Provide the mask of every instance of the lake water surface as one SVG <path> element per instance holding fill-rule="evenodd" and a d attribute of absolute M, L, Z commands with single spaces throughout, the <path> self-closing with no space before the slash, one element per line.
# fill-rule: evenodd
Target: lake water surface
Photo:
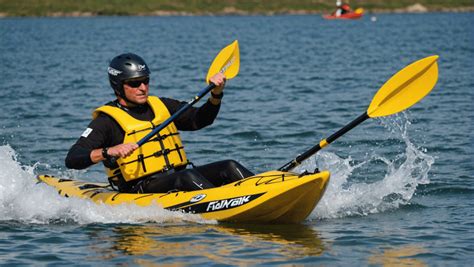
<path fill-rule="evenodd" d="M 40 18 L 0 18 L 0 104 L 0 265 L 89 265 L 102 264 L 147 265 L 164 264 L 223 265 L 278 265 L 293 264 L 343 266 L 386 265 L 472 266 L 474 258 L 474 162 L 473 157 L 474 17 L 472 13 L 435 13 L 431 14 L 392 14 L 368 16 L 358 21 L 326 21 L 317 15 L 294 16 L 156 17 Z M 188 100 L 203 88 L 208 67 L 219 50 L 236 39 L 240 40 L 241 68 L 239 76 L 228 82 L 220 114 L 212 126 L 197 132 L 182 134 L 189 158 L 197 165 L 226 158 L 236 159 L 257 173 L 277 168 L 362 114 L 379 88 L 395 73 L 413 61 L 435 54 L 439 55 L 439 82 L 430 95 L 408 111 L 386 118 L 368 120 L 305 162 L 298 170 L 329 169 L 332 173 L 331 182 L 323 199 L 304 223 L 293 225 L 253 225 L 220 223 L 157 208 L 139 208 L 131 206 L 109 207 L 93 204 L 85 200 L 61 198 L 53 189 L 35 183 L 37 174 L 51 174 L 91 181 L 105 181 L 101 165 L 82 171 L 66 170 L 63 160 L 69 148 L 86 128 L 93 109 L 114 98 L 105 74 L 109 60 L 121 52 L 133 52 L 143 56 L 151 68 L 151 94 Z"/>

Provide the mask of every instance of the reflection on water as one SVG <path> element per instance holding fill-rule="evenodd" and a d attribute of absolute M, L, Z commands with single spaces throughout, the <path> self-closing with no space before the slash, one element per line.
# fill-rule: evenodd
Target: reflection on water
<path fill-rule="evenodd" d="M 426 263 L 419 259 L 413 258 L 417 255 L 429 252 L 425 248 L 415 245 L 407 245 L 399 248 L 386 249 L 382 252 L 378 252 L 374 255 L 369 258 L 368 263 L 386 266 L 428 266 Z"/>
<path fill-rule="evenodd" d="M 187 264 L 191 262 L 195 264 L 214 263 L 225 263 L 254 264 L 265 262 L 285 261 L 298 258 L 321 255 L 324 250 L 324 245 L 317 232 L 311 227 L 304 225 L 234 225 L 230 224 L 218 225 L 175 225 L 167 226 L 166 225 L 121 225 L 117 226 L 107 233 L 97 232 L 92 233 L 104 242 L 93 248 L 101 258 L 110 260 L 124 256 L 132 255 L 135 263 L 143 265 L 159 263 Z"/>

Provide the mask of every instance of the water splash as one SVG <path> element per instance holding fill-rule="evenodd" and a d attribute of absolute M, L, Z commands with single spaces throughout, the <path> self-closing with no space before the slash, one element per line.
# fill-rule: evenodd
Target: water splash
<path fill-rule="evenodd" d="M 313 169 L 317 167 L 321 169 L 327 169 L 331 171 L 331 180 L 325 194 L 311 215 L 309 219 L 339 218 L 349 216 L 362 216 L 396 209 L 402 205 L 408 204 L 414 195 L 418 185 L 429 183 L 428 173 L 434 161 L 433 157 L 429 155 L 422 149 L 417 147 L 410 141 L 407 130 L 410 124 L 405 114 L 381 119 L 381 123 L 394 135 L 400 138 L 405 147 L 402 153 L 391 159 L 384 156 L 375 154 L 363 162 L 355 164 L 351 157 L 344 159 L 333 153 L 321 152 L 308 160 L 296 170 Z M 362 166 L 369 167 L 374 164 L 385 164 L 385 175 L 378 177 L 373 182 L 366 182 L 374 179 L 353 179 L 354 176 L 364 176 Z"/>
<path fill-rule="evenodd" d="M 311 215 L 309 219 L 339 218 L 349 216 L 362 216 L 396 209 L 402 205 L 408 204 L 414 195 L 418 185 L 429 183 L 428 173 L 435 159 L 411 142 L 408 135 L 409 121 L 405 115 L 389 117 L 380 121 L 391 133 L 399 139 L 404 146 L 404 151 L 394 157 L 374 154 L 369 159 L 355 164 L 351 157 L 342 158 L 333 153 L 321 152 L 310 158 L 295 170 L 327 169 L 331 171 L 331 180 L 323 198 Z M 8 220 L 19 221 L 26 223 L 67 223 L 71 222 L 80 224 L 97 223 L 141 223 L 146 222 L 169 223 L 183 222 L 214 223 L 216 221 L 205 221 L 200 216 L 167 211 L 158 207 L 138 207 L 134 205 L 122 205 L 118 206 L 98 205 L 90 201 L 73 198 L 60 197 L 54 189 L 43 184 L 36 184 L 35 169 L 47 169 L 46 165 L 38 163 L 34 166 L 22 166 L 17 160 L 15 151 L 8 145 L 2 145 L 0 149 L 0 202 L 0 220 Z M 373 178 L 369 177 L 361 179 L 356 178 L 365 175 L 363 165 L 369 170 L 373 164 L 380 165 L 381 162 L 385 167 L 385 174 Z M 78 173 L 68 173 L 73 175 Z"/>
<path fill-rule="evenodd" d="M 0 150 L 0 221 L 17 221 L 23 223 L 47 224 L 52 223 L 76 223 L 80 224 L 101 223 L 142 223 L 146 222 L 165 223 L 180 223 L 184 222 L 203 223 L 215 223 L 215 221 L 204 220 L 200 216 L 169 211 L 156 206 L 144 207 L 128 204 L 113 206 L 96 204 L 90 201 L 76 198 L 66 198 L 59 196 L 56 190 L 44 184 L 37 184 L 34 172 L 38 164 L 34 166 L 23 166 L 18 162 L 16 152 L 8 145 L 1 145 Z"/>

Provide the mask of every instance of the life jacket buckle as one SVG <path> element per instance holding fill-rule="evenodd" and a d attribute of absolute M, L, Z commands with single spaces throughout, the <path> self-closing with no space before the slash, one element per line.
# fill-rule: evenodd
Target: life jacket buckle
<path fill-rule="evenodd" d="M 145 173 L 147 172 L 146 166 L 144 160 L 144 158 L 143 154 L 139 154 L 138 157 L 138 161 L 140 162 Z"/>

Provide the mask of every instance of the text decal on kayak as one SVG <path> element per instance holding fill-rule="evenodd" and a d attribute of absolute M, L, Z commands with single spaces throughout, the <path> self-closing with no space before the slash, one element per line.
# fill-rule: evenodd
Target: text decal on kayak
<path fill-rule="evenodd" d="M 213 211 L 231 208 L 235 207 L 240 206 L 250 201 L 250 195 L 246 196 L 235 198 L 209 202 L 206 211 Z"/>
<path fill-rule="evenodd" d="M 182 203 L 172 206 L 165 208 L 173 211 L 180 210 L 189 213 L 202 213 L 218 211 L 235 208 L 251 202 L 256 199 L 265 194 L 266 193 L 259 193 L 257 194 L 249 195 L 238 197 L 233 198 L 216 200 L 207 202 L 202 202 L 203 199 L 199 199 L 202 197 L 209 197 L 204 194 L 195 195 L 190 201 Z"/>

